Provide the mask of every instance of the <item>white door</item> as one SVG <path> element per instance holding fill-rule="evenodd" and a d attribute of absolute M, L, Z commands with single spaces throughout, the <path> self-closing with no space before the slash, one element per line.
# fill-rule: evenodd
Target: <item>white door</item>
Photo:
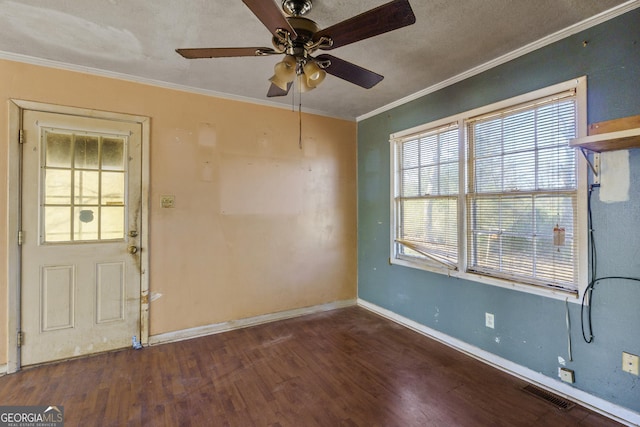
<path fill-rule="evenodd" d="M 131 346 L 132 335 L 140 336 L 140 298 L 141 282 L 139 244 L 141 196 L 141 125 L 135 123 L 25 110 L 23 114 L 22 211 L 21 306 L 21 365 L 25 366 Z"/>

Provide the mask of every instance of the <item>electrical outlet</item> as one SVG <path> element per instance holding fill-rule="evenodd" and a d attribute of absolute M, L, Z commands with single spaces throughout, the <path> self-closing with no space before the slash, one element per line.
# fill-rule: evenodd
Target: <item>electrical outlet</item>
<path fill-rule="evenodd" d="M 622 352 L 622 367 L 623 371 L 630 373 L 637 376 L 639 375 L 639 356 L 635 355 L 626 352 Z"/>
<path fill-rule="evenodd" d="M 489 328 L 494 329 L 495 327 L 494 318 L 494 314 L 490 313 L 485 313 L 485 326 Z"/>
<path fill-rule="evenodd" d="M 570 369 L 562 367 L 560 368 L 559 369 L 559 375 L 561 380 L 568 383 L 572 383 L 571 384 L 575 382 L 575 378 L 574 371 Z"/>

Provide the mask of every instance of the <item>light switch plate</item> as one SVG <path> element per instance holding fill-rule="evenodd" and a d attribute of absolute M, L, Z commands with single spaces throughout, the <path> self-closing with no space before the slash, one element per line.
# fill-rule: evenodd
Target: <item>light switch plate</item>
<path fill-rule="evenodd" d="M 622 367 L 623 371 L 630 373 L 637 376 L 639 375 L 639 367 L 640 363 L 639 360 L 639 356 L 635 355 L 626 352 L 622 352 Z"/>
<path fill-rule="evenodd" d="M 165 195 L 161 196 L 161 207 L 164 208 L 174 208 L 175 206 L 175 196 L 173 195 Z"/>

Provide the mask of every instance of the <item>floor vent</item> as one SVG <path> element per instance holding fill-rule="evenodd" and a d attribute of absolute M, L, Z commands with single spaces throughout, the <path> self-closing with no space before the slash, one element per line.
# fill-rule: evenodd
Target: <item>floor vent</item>
<path fill-rule="evenodd" d="M 576 405 L 573 402 L 549 392 L 545 390 L 530 384 L 529 384 L 522 388 L 525 391 L 530 394 L 543 400 L 553 405 L 557 408 L 561 410 L 569 410 Z"/>

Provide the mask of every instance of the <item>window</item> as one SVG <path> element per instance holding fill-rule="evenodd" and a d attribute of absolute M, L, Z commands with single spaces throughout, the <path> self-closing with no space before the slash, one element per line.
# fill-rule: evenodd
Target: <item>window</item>
<path fill-rule="evenodd" d="M 452 268 L 456 268 L 458 257 L 457 227 L 458 215 L 457 211 L 459 184 L 458 126 L 454 123 L 413 136 L 396 145 L 399 168 L 399 193 L 396 199 L 396 209 L 400 219 L 396 241 L 398 254 L 402 256 L 425 258 Z"/>
<path fill-rule="evenodd" d="M 42 139 L 44 157 L 42 170 L 43 188 L 42 237 L 43 243 L 88 242 L 107 240 L 124 240 L 126 168 L 125 157 L 126 137 L 120 136 L 83 133 L 45 128 Z"/>
<path fill-rule="evenodd" d="M 577 295 L 586 282 L 586 208 L 585 201 L 586 185 L 580 185 L 586 174 L 582 161 L 568 145 L 569 140 L 578 136 L 583 120 L 584 79 L 579 79 L 392 135 L 393 157 L 393 220 L 392 263 L 421 268 L 468 279 L 544 293 L 550 291 Z"/>

